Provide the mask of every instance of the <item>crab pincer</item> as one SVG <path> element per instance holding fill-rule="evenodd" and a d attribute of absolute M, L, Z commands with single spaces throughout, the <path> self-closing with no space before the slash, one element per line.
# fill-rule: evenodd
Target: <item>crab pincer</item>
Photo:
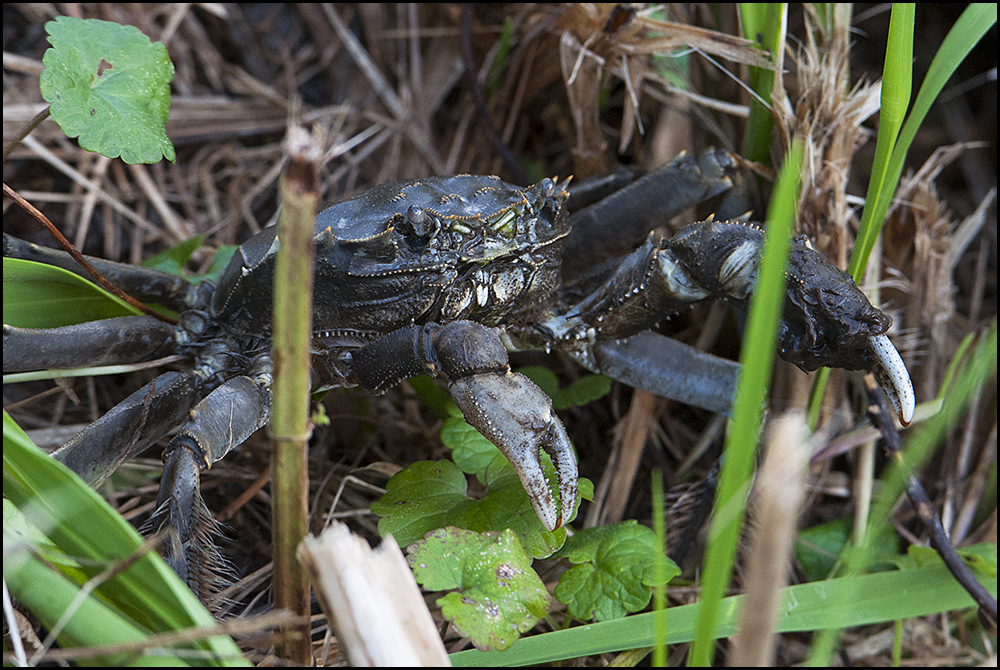
<path fill-rule="evenodd" d="M 508 371 L 504 373 L 489 373 L 460 378 L 452 382 L 449 391 L 468 422 L 498 447 L 515 469 L 539 519 L 550 532 L 561 526 L 571 518 L 577 495 L 578 477 L 575 457 L 564 427 L 554 412 L 549 397 L 526 376 Z M 541 449 L 549 454 L 555 466 L 560 496 L 560 505 L 554 502 L 540 462 Z"/>
<path fill-rule="evenodd" d="M 906 367 L 886 334 L 892 322 L 891 318 L 872 305 L 850 276 L 830 264 L 812 247 L 803 235 L 794 240 L 788 260 L 786 301 L 778 335 L 780 356 L 805 371 L 812 371 L 823 366 L 873 371 L 892 402 L 903 426 L 911 421 L 914 409 L 914 393 Z M 755 285 L 764 231 L 755 224 L 707 221 L 689 226 L 669 241 L 668 246 L 676 261 L 713 296 L 727 298 L 743 310 Z"/>
<path fill-rule="evenodd" d="M 361 386 L 374 393 L 380 393 L 406 378 L 419 374 L 441 375 L 449 380 L 449 392 L 468 422 L 499 448 L 515 469 L 539 518 L 548 531 L 554 530 L 570 520 L 576 500 L 578 479 L 575 457 L 564 427 L 554 412 L 550 398 L 525 376 L 510 370 L 507 350 L 502 343 L 499 330 L 472 321 L 460 320 L 443 325 L 434 323 L 400 329 L 354 352 L 352 359 L 352 372 Z M 556 505 L 545 478 L 540 459 L 541 449 L 549 454 L 555 466 L 560 494 L 560 504 Z"/>

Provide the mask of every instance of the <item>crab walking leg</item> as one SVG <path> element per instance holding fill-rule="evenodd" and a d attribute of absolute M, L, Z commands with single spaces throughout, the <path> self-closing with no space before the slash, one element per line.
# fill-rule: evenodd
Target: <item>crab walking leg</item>
<path fill-rule="evenodd" d="M 593 204 L 573 214 L 570 218 L 571 227 L 563 257 L 562 271 L 564 280 L 569 280 L 608 259 L 632 252 L 650 231 L 682 212 L 732 187 L 737 159 L 723 149 L 709 149 L 696 156 L 683 154 L 665 166 L 646 175 Z M 573 209 L 578 192 L 586 187 L 585 183 L 572 186 L 569 207 Z"/>
<path fill-rule="evenodd" d="M 728 416 L 731 409 L 740 367 L 735 361 L 717 357 L 651 331 L 645 331 L 624 340 L 597 341 L 588 354 L 575 357 L 583 364 L 618 381 L 663 397 Z M 915 407 L 915 396 L 905 364 L 885 334 L 870 338 L 870 349 L 877 362 L 873 372 L 893 405 L 902 425 L 907 426 L 912 420 Z"/>
<path fill-rule="evenodd" d="M 593 370 L 621 382 L 657 395 L 728 416 L 731 410 L 740 368 L 739 363 L 712 355 L 680 342 L 651 331 L 645 331 L 623 340 L 599 341 L 594 344 L 591 356 L 582 356 L 577 359 L 586 366 L 592 359 L 594 365 Z"/>
<path fill-rule="evenodd" d="M 53 457 L 66 465 L 91 486 L 97 486 L 125 460 L 161 439 L 180 422 L 191 407 L 201 399 L 203 393 L 198 373 L 192 370 L 183 372 L 166 372 L 134 393 L 53 453 Z"/>
<path fill-rule="evenodd" d="M 3 325 L 3 373 L 48 369 L 58 370 L 133 363 L 150 360 L 174 350 L 185 334 L 181 328 L 166 324 L 151 316 L 128 316 L 53 328 L 35 329 Z"/>
<path fill-rule="evenodd" d="M 565 429 L 553 410 L 550 398 L 525 376 L 510 371 L 507 352 L 497 330 L 471 321 L 455 321 L 446 325 L 430 324 L 400 329 L 354 352 L 351 370 L 361 386 L 374 393 L 380 393 L 406 378 L 421 374 L 442 374 L 450 380 L 449 391 L 468 422 L 498 447 L 515 469 L 539 518 L 547 529 L 554 530 L 569 520 L 576 502 L 578 478 L 575 457 Z M 541 448 L 551 456 L 556 469 L 560 498 L 558 507 L 549 490 L 540 462 Z"/>
<path fill-rule="evenodd" d="M 210 467 L 269 421 L 271 397 L 271 368 L 269 355 L 262 355 L 255 360 L 250 376 L 242 375 L 230 379 L 214 390 L 190 411 L 188 421 L 172 439 L 163 455 L 165 465 L 160 487 L 157 510 L 152 521 L 158 530 L 168 527 L 177 532 L 170 533 L 162 552 L 168 563 L 199 595 L 204 591 L 201 575 L 213 573 L 202 562 L 211 563 L 216 550 L 204 533 L 206 522 L 210 532 L 214 525 L 200 496 L 200 469 Z"/>

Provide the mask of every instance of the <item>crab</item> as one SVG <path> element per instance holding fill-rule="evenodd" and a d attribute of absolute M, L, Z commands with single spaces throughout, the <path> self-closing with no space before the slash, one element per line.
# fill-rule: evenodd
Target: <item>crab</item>
<path fill-rule="evenodd" d="M 709 220 L 691 224 L 667 240 L 648 232 L 674 214 L 730 187 L 735 157 L 713 149 L 695 157 L 687 155 L 576 212 L 568 185 L 548 178 L 524 189 L 487 176 L 459 175 L 384 184 L 321 211 L 316 218 L 312 370 L 313 390 L 358 386 L 376 395 L 414 375 L 442 376 L 463 416 L 502 451 L 515 469 L 542 524 L 551 531 L 571 519 L 577 499 L 577 466 L 569 438 L 548 397 L 524 375 L 511 371 L 507 351 L 561 349 L 588 368 L 640 388 L 718 412 L 728 413 L 739 365 L 700 352 L 649 330 L 670 315 L 700 301 L 724 299 L 743 309 L 753 292 L 763 239 L 763 228 L 751 222 Z M 194 361 L 188 369 L 164 372 L 52 454 L 92 485 L 99 484 L 122 462 L 176 431 L 165 449 L 157 518 L 173 532 L 164 553 L 170 564 L 194 588 L 199 536 L 199 475 L 268 422 L 271 396 L 271 285 L 279 239 L 275 229 L 267 229 L 243 243 L 218 282 L 198 285 L 149 269 L 90 259 L 107 278 L 142 301 L 159 303 L 182 314 L 176 326 L 145 316 L 116 318 L 53 329 L 25 329 L 4 325 L 3 372 L 129 363 L 180 353 Z M 807 371 L 826 366 L 875 371 L 904 423 L 913 415 L 913 392 L 906 370 L 886 334 L 891 320 L 869 302 L 853 281 L 797 237 L 789 259 L 787 299 L 779 334 L 779 355 Z M 4 254 L 79 270 L 69 256 L 4 235 Z M 550 455 L 556 471 L 558 502 L 548 487 L 539 459 L 543 450 Z"/>

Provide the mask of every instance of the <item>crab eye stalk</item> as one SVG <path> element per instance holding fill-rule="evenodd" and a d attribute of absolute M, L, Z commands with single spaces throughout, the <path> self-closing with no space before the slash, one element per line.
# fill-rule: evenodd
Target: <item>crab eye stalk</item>
<path fill-rule="evenodd" d="M 411 205 L 408 209 L 406 215 L 406 219 L 417 236 L 425 237 L 432 232 L 433 224 L 432 216 L 431 218 L 424 209 L 416 205 Z"/>
<path fill-rule="evenodd" d="M 539 184 L 540 189 L 541 193 L 545 198 L 550 197 L 554 195 L 556 189 L 556 185 L 554 181 L 548 177 L 544 177 Z"/>
<path fill-rule="evenodd" d="M 424 223 L 427 219 L 426 213 L 422 208 L 417 205 L 411 205 L 407 211 L 407 217 L 411 224 L 416 225 Z"/>

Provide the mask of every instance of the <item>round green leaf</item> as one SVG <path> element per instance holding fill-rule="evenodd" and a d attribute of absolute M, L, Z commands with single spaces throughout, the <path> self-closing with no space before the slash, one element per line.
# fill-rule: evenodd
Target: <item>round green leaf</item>
<path fill-rule="evenodd" d="M 165 157 L 174 162 L 175 151 L 163 128 L 169 116 L 170 96 L 169 83 L 173 77 L 173 67 L 163 43 L 153 43 L 136 28 L 104 21 L 59 17 L 45 25 L 52 46 L 44 55 L 40 84 L 43 98 L 51 104 L 51 114 L 69 137 L 79 137 L 80 147 L 112 158 L 120 156 L 127 163 L 154 163 Z"/>
<path fill-rule="evenodd" d="M 386 494 L 371 504 L 372 511 L 382 517 L 378 525 L 381 536 L 392 534 L 400 546 L 405 546 L 420 539 L 429 531 L 446 525 L 460 523 L 472 501 L 467 496 L 467 483 L 464 475 L 453 462 L 445 460 L 436 462 L 420 461 L 399 472 L 388 481 Z"/>
<path fill-rule="evenodd" d="M 654 557 L 657 551 L 655 536 L 652 530 L 631 520 L 583 530 L 572 536 L 558 553 L 576 565 L 563 573 L 555 590 L 556 598 L 567 605 L 569 614 L 579 619 L 604 621 L 623 617 L 646 607 L 651 597 L 651 587 L 657 585 Z M 667 558 L 667 574 L 663 577 L 668 581 L 680 573 L 679 567 Z"/>
<path fill-rule="evenodd" d="M 481 650 L 503 650 L 513 644 L 521 633 L 531 629 L 549 610 L 549 598 L 543 582 L 533 570 L 513 531 L 478 533 L 457 528 L 443 528 L 427 534 L 425 538 L 408 548 L 408 560 L 418 582 L 430 590 L 459 589 L 437 601 L 445 618 L 450 621 Z"/>

